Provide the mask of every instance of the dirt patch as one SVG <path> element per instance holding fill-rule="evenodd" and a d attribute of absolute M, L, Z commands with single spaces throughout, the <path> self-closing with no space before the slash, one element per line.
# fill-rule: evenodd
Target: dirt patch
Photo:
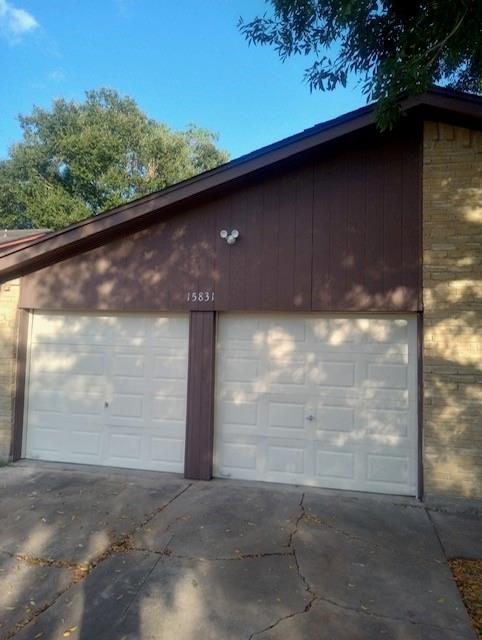
<path fill-rule="evenodd" d="M 480 638 L 482 639 L 482 559 L 474 560 L 460 559 L 450 560 L 451 569 L 467 610 L 472 620 L 474 626 Z"/>

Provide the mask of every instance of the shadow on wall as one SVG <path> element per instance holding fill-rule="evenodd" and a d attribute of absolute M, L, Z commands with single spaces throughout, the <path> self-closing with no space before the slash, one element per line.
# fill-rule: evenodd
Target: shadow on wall
<path fill-rule="evenodd" d="M 25 277 L 22 296 L 25 305 L 46 309 L 153 310 L 158 309 L 185 310 L 196 307 L 188 303 L 187 294 L 191 291 L 215 293 L 215 306 L 203 299 L 196 309 L 249 310 L 417 311 L 419 302 L 419 254 L 420 244 L 418 143 L 412 131 L 374 140 L 366 135 L 357 137 L 346 147 L 329 149 L 299 168 L 288 168 L 273 174 L 260 176 L 228 193 L 194 205 L 190 210 L 160 214 L 160 220 L 148 228 L 53 265 Z M 219 235 L 221 230 L 239 228 L 240 239 L 230 247 Z"/>
<path fill-rule="evenodd" d="M 424 345 L 425 385 L 424 419 L 425 427 L 425 463 L 426 491 L 430 494 L 440 493 L 478 497 L 482 496 L 482 203 L 482 133 L 443 125 L 429 124 L 425 131 L 424 212 L 424 309 L 425 341 Z"/>

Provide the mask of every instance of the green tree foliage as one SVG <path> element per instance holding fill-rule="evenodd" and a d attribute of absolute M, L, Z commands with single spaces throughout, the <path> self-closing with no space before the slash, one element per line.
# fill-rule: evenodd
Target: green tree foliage
<path fill-rule="evenodd" d="M 101 89 L 97 91 L 87 91 L 85 102 L 79 103 L 57 99 L 50 110 L 35 107 L 30 115 L 19 117 L 24 139 L 11 147 L 8 159 L 0 162 L 0 228 L 21 228 L 44 227 L 56 229 L 157 190 L 217 166 L 228 159 L 227 154 L 216 146 L 217 136 L 210 131 L 191 126 L 182 131 L 173 131 L 163 124 L 148 118 L 130 97 L 121 97 L 115 90 Z"/>
<path fill-rule="evenodd" d="M 349 72 L 355 74 L 361 83 L 367 99 L 379 101 L 378 121 L 381 128 L 390 127 L 399 115 L 399 99 L 401 95 L 417 95 L 433 84 L 440 84 L 475 93 L 482 92 L 482 0 L 267 0 L 271 10 L 249 22 L 240 19 L 240 29 L 249 43 L 273 46 L 283 61 L 294 55 L 303 55 L 311 58 L 305 77 L 311 89 L 332 90 L 339 85 L 345 86 Z"/>

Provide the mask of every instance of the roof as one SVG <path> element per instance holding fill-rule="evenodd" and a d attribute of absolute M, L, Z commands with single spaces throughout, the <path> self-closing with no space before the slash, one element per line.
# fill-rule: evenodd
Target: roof
<path fill-rule="evenodd" d="M 22 245 L 24 245 L 38 239 L 51 231 L 50 229 L 6 229 L 2 231 L 0 229 L 0 255 L 8 253 L 18 248 Z"/>
<path fill-rule="evenodd" d="M 214 193 L 221 188 L 235 183 L 241 179 L 359 130 L 375 126 L 375 103 L 320 124 L 196 176 L 93 217 L 88 218 L 59 231 L 48 234 L 15 248 L 0 257 L 0 283 L 36 270 L 72 255 L 106 243 L 126 232 L 138 229 L 172 211 L 173 207 L 189 203 L 196 198 Z M 422 94 L 401 100 L 402 112 L 425 118 L 447 119 L 478 128 L 482 126 L 482 97 L 437 87 L 435 87 Z"/>

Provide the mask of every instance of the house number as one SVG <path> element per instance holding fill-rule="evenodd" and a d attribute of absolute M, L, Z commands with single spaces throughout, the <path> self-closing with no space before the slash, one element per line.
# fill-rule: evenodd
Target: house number
<path fill-rule="evenodd" d="M 187 302 L 202 302 L 206 303 L 214 301 L 214 291 L 191 291 L 187 293 Z"/>

